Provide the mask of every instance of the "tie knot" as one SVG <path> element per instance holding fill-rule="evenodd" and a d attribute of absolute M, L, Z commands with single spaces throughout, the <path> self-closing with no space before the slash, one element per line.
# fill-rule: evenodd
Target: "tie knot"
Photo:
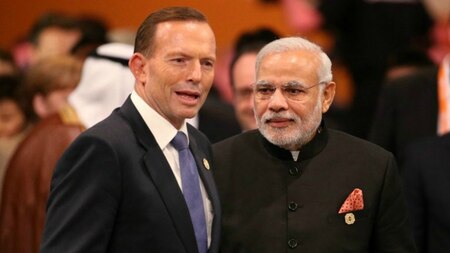
<path fill-rule="evenodd" d="M 172 140 L 171 143 L 174 147 L 176 149 L 179 151 L 183 150 L 188 148 L 187 138 L 185 134 L 183 132 L 179 131 L 178 131 L 176 135 Z"/>

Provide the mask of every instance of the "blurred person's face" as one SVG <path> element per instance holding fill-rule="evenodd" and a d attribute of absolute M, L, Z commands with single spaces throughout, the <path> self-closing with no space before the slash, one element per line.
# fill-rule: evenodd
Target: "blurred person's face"
<path fill-rule="evenodd" d="M 233 69 L 232 77 L 234 81 L 234 101 L 235 113 L 241 127 L 245 131 L 257 128 L 256 124 L 253 107 L 253 89 L 252 85 L 255 81 L 255 71 L 256 53 L 247 53 L 240 56 L 236 62 Z"/>
<path fill-rule="evenodd" d="M 10 99 L 2 99 L 0 102 L 0 137 L 11 137 L 21 132 L 24 128 L 26 122 L 24 112 L 20 108 L 16 102 Z"/>
<path fill-rule="evenodd" d="M 216 58 L 216 46 L 213 32 L 207 23 L 195 21 L 171 21 L 158 24 L 154 40 L 154 49 L 150 55 L 146 57 L 139 53 L 135 53 L 130 60 L 130 67 L 137 80 L 136 91 L 150 106 L 177 128 L 179 128 L 185 119 L 194 117 L 202 106 L 212 85 L 214 74 L 214 66 Z"/>
<path fill-rule="evenodd" d="M 45 96 L 41 94 L 37 94 L 33 99 L 33 107 L 36 113 L 40 118 L 44 118 L 52 114 L 60 111 L 64 107 L 68 104 L 68 97 L 75 88 L 66 88 L 64 89 L 58 89 L 51 92 Z"/>
<path fill-rule="evenodd" d="M 41 58 L 50 56 L 59 55 L 69 54 L 71 50 L 80 39 L 81 37 L 81 32 L 77 30 L 68 30 L 56 27 L 51 27 L 46 29 L 40 34 L 37 43 L 37 45 L 34 49 L 34 53 L 32 63 L 34 63 Z"/>
<path fill-rule="evenodd" d="M 317 73 L 318 62 L 313 53 L 304 51 L 289 51 L 268 55 L 262 59 L 259 71 L 257 77 L 254 102 L 256 119 L 258 127 L 263 136 L 272 143 L 283 148 L 290 150 L 297 150 L 313 138 L 321 122 L 322 116 L 329 108 L 333 99 L 336 85 L 332 82 L 328 84 L 319 84 Z M 326 85 L 322 91 L 318 85 Z M 296 84 L 290 86 L 291 83 Z"/>

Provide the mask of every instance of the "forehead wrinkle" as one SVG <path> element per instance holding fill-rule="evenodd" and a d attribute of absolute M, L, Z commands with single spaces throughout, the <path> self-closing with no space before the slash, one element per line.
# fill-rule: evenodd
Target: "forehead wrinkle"
<path fill-rule="evenodd" d="M 208 23 L 196 21 L 197 20 L 191 20 L 187 21 L 168 21 L 157 24 L 157 29 L 155 33 L 155 41 L 159 40 L 160 41 L 171 42 L 173 46 L 169 47 L 155 43 L 154 50 L 161 50 L 166 53 L 172 53 L 183 52 L 186 54 L 192 54 L 193 57 L 200 56 L 195 53 L 187 51 L 186 50 L 186 40 L 192 40 L 193 43 L 200 43 L 207 44 L 206 39 L 210 39 L 211 44 L 201 52 L 196 52 L 205 56 L 201 59 L 216 61 L 216 43 L 214 33 Z M 181 33 L 174 33 L 173 29 L 180 29 Z M 195 32 L 196 36 L 190 36 L 189 32 Z M 203 26 L 209 27 L 207 29 L 198 29 Z"/>

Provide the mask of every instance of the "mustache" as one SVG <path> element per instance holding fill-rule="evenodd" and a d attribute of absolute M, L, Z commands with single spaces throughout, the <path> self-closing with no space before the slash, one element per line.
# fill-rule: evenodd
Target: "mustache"
<path fill-rule="evenodd" d="M 261 120 L 262 122 L 266 122 L 272 120 L 272 119 L 281 118 L 292 120 L 295 122 L 299 122 L 300 118 L 295 114 L 287 111 L 281 112 L 276 112 L 268 111 L 262 115 Z"/>

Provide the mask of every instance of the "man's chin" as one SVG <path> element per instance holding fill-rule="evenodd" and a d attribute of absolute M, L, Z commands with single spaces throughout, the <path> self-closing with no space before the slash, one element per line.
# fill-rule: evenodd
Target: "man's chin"
<path fill-rule="evenodd" d="M 286 136 L 289 136 L 290 133 L 289 128 L 284 128 L 272 127 L 271 125 L 265 124 L 263 125 L 265 126 L 260 129 L 264 136 L 265 136 L 273 140 L 277 140 L 281 139 Z"/>
<path fill-rule="evenodd" d="M 193 108 L 185 108 L 179 111 L 178 114 L 181 117 L 186 119 L 195 117 L 198 113 L 199 112 L 199 108 L 195 107 L 196 108 L 191 107 Z"/>
<path fill-rule="evenodd" d="M 182 116 L 182 118 L 187 119 L 191 119 L 195 117 L 197 115 L 195 114 L 184 114 L 186 115 Z"/>

